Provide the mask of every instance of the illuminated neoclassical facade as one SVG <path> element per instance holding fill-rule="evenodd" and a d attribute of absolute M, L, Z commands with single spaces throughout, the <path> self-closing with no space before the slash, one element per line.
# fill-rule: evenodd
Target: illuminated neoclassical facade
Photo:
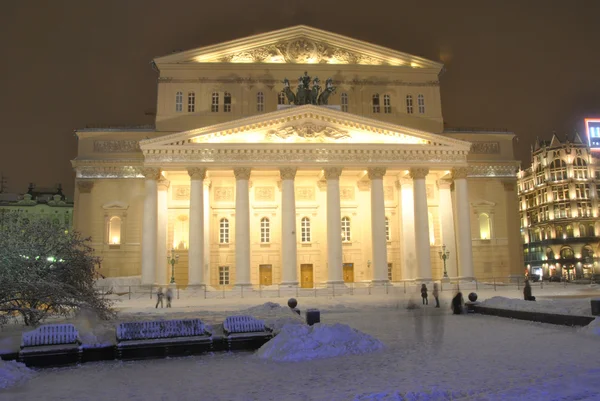
<path fill-rule="evenodd" d="M 173 248 L 179 256 L 174 278 L 178 284 L 219 286 L 283 284 L 310 288 L 331 283 L 442 279 L 443 275 L 442 246 L 450 253 L 445 265 L 449 278 L 506 277 L 522 272 L 515 170 L 518 165 L 513 156 L 513 133 L 444 129 L 438 78 L 443 66 L 439 63 L 309 27 L 299 26 L 154 59 L 159 76 L 155 127 L 131 129 L 78 129 L 78 154 L 72 165 L 77 173 L 75 227 L 92 238 L 97 254 L 103 258 L 102 271 L 105 276 L 140 276 L 142 284 L 166 284 L 170 277 L 167 259 Z M 312 82 L 316 94 L 328 92 L 329 98 L 298 105 L 301 93 L 295 83 L 303 76 Z M 316 76 L 329 79 L 319 92 Z"/>

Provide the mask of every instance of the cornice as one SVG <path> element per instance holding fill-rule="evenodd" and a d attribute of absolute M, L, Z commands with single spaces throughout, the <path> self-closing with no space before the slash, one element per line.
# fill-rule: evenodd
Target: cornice
<path fill-rule="evenodd" d="M 180 83 L 185 84 L 192 83 L 231 84 L 261 84 L 273 86 L 281 86 L 281 80 L 277 79 L 269 79 L 247 78 L 240 77 L 226 78 L 215 78 L 203 77 L 191 79 L 183 79 L 168 77 L 161 77 L 157 80 L 159 84 L 166 83 Z M 397 80 L 364 80 L 354 79 L 352 80 L 336 80 L 335 84 L 340 86 L 344 85 L 351 86 L 392 86 L 415 87 L 440 87 L 440 81 L 432 81 L 416 82 Z"/>

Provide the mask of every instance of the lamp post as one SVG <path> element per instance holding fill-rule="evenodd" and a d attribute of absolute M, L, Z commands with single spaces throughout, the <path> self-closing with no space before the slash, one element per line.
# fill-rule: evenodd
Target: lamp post
<path fill-rule="evenodd" d="M 170 283 L 173 284 L 175 283 L 174 271 L 174 267 L 177 263 L 180 255 L 175 253 L 175 249 L 171 249 L 171 255 L 169 256 L 168 254 L 167 258 L 168 262 L 171 266 L 171 278 Z"/>
<path fill-rule="evenodd" d="M 439 251 L 439 255 L 443 262 L 444 270 L 444 278 L 448 278 L 446 266 L 446 261 L 449 257 L 450 251 L 446 251 L 446 246 L 444 245 L 442 245 L 442 251 Z"/>

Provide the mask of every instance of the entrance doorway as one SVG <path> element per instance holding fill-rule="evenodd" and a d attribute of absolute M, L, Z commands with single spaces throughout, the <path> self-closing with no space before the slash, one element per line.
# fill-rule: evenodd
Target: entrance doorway
<path fill-rule="evenodd" d="M 343 279 L 345 283 L 349 283 L 354 282 L 354 264 L 352 263 L 344 263 L 343 266 Z"/>
<path fill-rule="evenodd" d="M 301 288 L 313 288 L 314 286 L 313 271 L 313 265 L 311 264 L 301 264 Z"/>
<path fill-rule="evenodd" d="M 264 286 L 268 286 L 272 285 L 272 265 L 259 265 L 259 267 L 260 285 Z"/>

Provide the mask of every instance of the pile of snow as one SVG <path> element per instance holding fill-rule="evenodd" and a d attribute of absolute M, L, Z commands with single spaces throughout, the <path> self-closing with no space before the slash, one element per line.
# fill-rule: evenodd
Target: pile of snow
<path fill-rule="evenodd" d="M 600 317 L 596 317 L 590 324 L 581 328 L 581 331 L 585 333 L 591 334 L 596 336 L 600 336 Z"/>
<path fill-rule="evenodd" d="M 27 380 L 32 377 L 35 373 L 34 371 L 26 367 L 25 364 L 14 361 L 5 361 L 0 359 L 0 389 L 4 389 L 9 387 L 23 382 Z"/>
<path fill-rule="evenodd" d="M 266 325 L 271 328 L 277 333 L 287 324 L 300 324 L 304 322 L 301 316 L 292 310 L 287 306 L 282 306 L 279 304 L 271 302 L 267 302 L 263 304 L 245 309 L 239 312 L 239 314 L 248 315 L 264 320 Z"/>
<path fill-rule="evenodd" d="M 591 308 L 589 299 L 563 299 L 545 300 L 527 301 L 520 299 L 508 298 L 496 296 L 479 303 L 483 306 L 491 308 L 533 312 L 550 313 L 565 315 L 572 315 L 587 316 L 591 315 Z"/>
<path fill-rule="evenodd" d="M 296 324 L 290 324 L 284 325 L 278 335 L 261 347 L 257 352 L 259 358 L 277 361 L 298 361 L 349 355 L 363 354 L 380 350 L 385 346 L 380 341 L 347 325 L 338 323 L 333 325 L 323 324 L 318 324 L 311 326 Z"/>

